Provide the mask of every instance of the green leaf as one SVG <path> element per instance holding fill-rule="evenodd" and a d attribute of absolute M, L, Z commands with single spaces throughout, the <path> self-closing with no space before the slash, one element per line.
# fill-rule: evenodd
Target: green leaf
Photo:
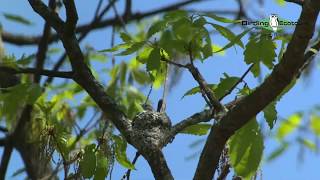
<path fill-rule="evenodd" d="M 281 122 L 281 124 L 279 126 L 278 130 L 276 134 L 276 137 L 281 140 L 294 131 L 300 124 L 302 119 L 302 115 L 300 113 L 296 113 L 292 115 L 286 120 Z"/>
<path fill-rule="evenodd" d="M 277 48 L 271 38 L 270 39 L 265 37 L 261 37 L 259 38 L 252 38 L 247 44 L 244 52 L 245 62 L 248 64 L 254 63 L 256 65 L 260 64 L 260 62 L 270 69 L 272 69 L 274 65 L 273 63 L 276 56 L 275 49 Z M 257 73 L 258 69 L 254 69 L 257 71 L 254 74 L 256 78 L 257 76 L 260 72 Z"/>
<path fill-rule="evenodd" d="M 159 21 L 155 22 L 154 24 L 152 24 L 147 33 L 147 38 L 149 38 L 155 34 L 156 33 L 165 29 L 167 25 L 167 22 L 165 21 Z"/>
<path fill-rule="evenodd" d="M 240 129 L 230 138 L 229 143 L 229 155 L 231 164 L 235 171 L 237 175 L 246 178 L 250 178 L 254 175 L 258 168 L 260 164 L 262 158 L 264 146 L 263 143 L 263 137 L 260 130 L 259 126 L 255 119 L 253 119 Z"/>
<path fill-rule="evenodd" d="M 210 23 L 208 23 L 212 26 L 223 36 L 230 41 L 230 42 L 236 38 L 236 35 L 231 31 L 227 28 L 219 25 L 218 24 Z M 242 48 L 244 48 L 244 46 L 241 40 L 241 39 L 238 41 L 234 43 L 238 45 Z"/>
<path fill-rule="evenodd" d="M 210 129 L 211 127 L 211 125 L 210 124 L 206 124 L 202 123 L 204 124 L 198 124 L 189 126 L 182 130 L 180 133 L 194 135 L 203 136 L 201 135 L 206 135 Z"/>
<path fill-rule="evenodd" d="M 200 93 L 200 87 L 198 86 L 196 87 L 195 87 L 189 90 L 183 95 L 181 99 L 182 99 L 186 96 L 195 95 L 193 94 Z M 208 84 L 209 87 L 213 90 L 218 86 L 215 84 Z"/>
<path fill-rule="evenodd" d="M 121 39 L 125 42 L 128 43 L 132 41 L 132 38 L 130 37 L 131 36 L 123 32 L 121 32 L 120 35 Z"/>
<path fill-rule="evenodd" d="M 220 51 L 219 50 L 223 48 L 222 47 L 216 44 L 212 44 L 212 51 L 215 52 L 216 52 L 218 53 L 216 54 L 221 56 L 225 55 L 225 51 Z M 220 52 L 218 52 L 216 51 L 219 51 Z"/>
<path fill-rule="evenodd" d="M 148 72 L 151 80 L 153 83 L 153 87 L 156 89 L 160 88 L 163 83 L 164 83 L 166 76 L 166 71 L 167 65 L 164 63 L 160 63 L 160 68 L 157 70 L 150 71 Z"/>
<path fill-rule="evenodd" d="M 275 123 L 277 119 L 277 112 L 276 107 L 276 103 L 275 101 L 271 103 L 266 107 L 265 107 L 263 111 L 265 120 L 266 120 L 268 124 L 270 129 L 272 129 L 273 128 Z"/>
<path fill-rule="evenodd" d="M 42 92 L 42 88 L 37 84 L 30 84 L 30 85 L 27 90 L 26 92 L 28 96 L 26 102 L 28 103 L 26 104 L 31 104 L 31 105 L 35 103 L 37 99 L 41 96 Z"/>
<path fill-rule="evenodd" d="M 217 87 L 214 91 L 217 98 L 219 99 L 227 93 L 239 80 L 239 78 L 237 77 L 229 77 L 229 76 L 225 74 L 225 77 L 220 79 L 220 82 Z"/>
<path fill-rule="evenodd" d="M 146 42 L 144 41 L 140 41 L 142 42 L 137 42 L 133 43 L 130 47 L 123 51 L 117 54 L 114 55 L 120 56 L 124 56 L 132 54 L 140 49 L 144 46 Z"/>
<path fill-rule="evenodd" d="M 15 86 L 6 89 L 8 93 L 0 94 L 0 98 L 3 102 L 2 110 L 3 114 L 7 119 L 7 120 L 12 119 L 17 115 L 16 111 L 22 107 L 25 103 L 31 105 L 35 103 L 38 98 L 41 94 L 41 88 L 39 85 L 35 84 L 27 83 L 22 83 L 24 84 L 19 84 Z"/>
<path fill-rule="evenodd" d="M 30 21 L 23 17 L 19 15 L 7 13 L 3 13 L 4 17 L 8 20 L 22 24 L 27 25 L 32 25 L 31 21 Z"/>
<path fill-rule="evenodd" d="M 104 52 L 113 52 L 117 51 L 121 49 L 124 49 L 130 47 L 130 44 L 124 43 L 122 44 L 120 44 L 108 49 L 99 50 L 98 52 L 101 52 L 99 53 Z"/>
<path fill-rule="evenodd" d="M 123 87 L 125 85 L 126 81 L 128 66 L 127 68 L 127 63 L 123 62 L 121 64 L 120 62 L 119 69 L 119 73 L 120 85 Z"/>
<path fill-rule="evenodd" d="M 317 147 L 315 143 L 308 139 L 306 139 L 299 137 L 297 140 L 298 142 L 306 147 L 312 151 L 316 151 L 317 149 Z"/>
<path fill-rule="evenodd" d="M 288 143 L 284 142 L 280 145 L 280 146 L 273 151 L 272 152 L 267 158 L 267 162 L 269 162 L 275 159 L 281 155 L 288 149 L 289 145 Z"/>
<path fill-rule="evenodd" d="M 135 169 L 134 165 L 131 163 L 127 157 L 126 152 L 127 147 L 127 143 L 123 138 L 119 136 L 113 135 L 112 138 L 114 140 L 115 144 L 115 153 L 116 159 L 119 163 L 119 164 L 128 169 Z"/>
<path fill-rule="evenodd" d="M 160 63 L 161 57 L 160 52 L 160 48 L 154 48 L 150 53 L 148 58 L 146 66 L 148 72 L 149 71 L 156 70 L 160 68 Z"/>
<path fill-rule="evenodd" d="M 206 30 L 208 29 L 202 28 L 201 29 L 203 33 L 203 37 L 204 35 L 205 41 L 206 43 L 202 49 L 203 57 L 203 59 L 205 59 L 211 56 L 212 56 L 213 52 L 212 47 L 212 42 L 210 37 L 210 33 Z"/>
<path fill-rule="evenodd" d="M 196 29 L 199 29 L 192 26 L 192 23 L 190 19 L 186 17 L 184 17 L 173 23 L 172 28 L 173 32 L 177 39 L 182 40 L 185 42 L 189 43 L 193 37 L 194 34 Z"/>
<path fill-rule="evenodd" d="M 169 22 L 172 21 L 174 21 L 180 18 L 187 17 L 188 17 L 188 13 L 186 11 L 182 10 L 176 10 L 174 11 L 170 11 L 164 15 L 164 19 Z"/>
<path fill-rule="evenodd" d="M 85 147 L 83 157 L 80 161 L 79 166 L 80 164 L 80 171 L 81 173 L 84 178 L 90 178 L 94 175 L 96 168 L 96 161 L 97 161 L 95 153 L 95 149 L 96 145 L 94 144 L 90 144 Z"/>
<path fill-rule="evenodd" d="M 285 0 L 275 0 L 278 5 L 283 6 L 286 4 Z"/>
<path fill-rule="evenodd" d="M 218 16 L 212 13 L 207 13 L 202 15 L 213 19 L 220 22 L 227 23 L 236 23 L 242 21 L 240 20 L 234 20 L 223 17 Z"/>
<path fill-rule="evenodd" d="M 225 50 L 231 47 L 235 44 L 239 44 L 241 42 L 238 42 L 242 40 L 240 39 L 247 34 L 251 29 L 252 28 L 248 29 L 244 31 L 238 35 L 227 44 L 221 49 L 217 51 L 216 51 L 213 53 L 217 53 Z"/>
<path fill-rule="evenodd" d="M 102 153 L 104 152 L 98 151 L 97 156 L 97 165 L 94 177 L 94 180 L 105 180 L 106 177 L 108 173 L 108 162 L 107 157 Z"/>
<path fill-rule="evenodd" d="M 151 81 L 149 76 L 146 72 L 146 71 L 138 69 L 133 69 L 131 72 L 133 79 L 138 83 L 142 85 L 144 85 L 150 83 Z"/>
<path fill-rule="evenodd" d="M 320 136 L 320 117 L 314 114 L 312 115 L 311 116 L 310 123 L 310 127 L 314 134 L 317 134 L 315 135 Z"/>
<path fill-rule="evenodd" d="M 194 26 L 199 27 L 200 27 L 204 26 L 207 22 L 205 18 L 201 16 L 193 22 Z"/>
<path fill-rule="evenodd" d="M 90 53 L 89 55 L 89 59 L 92 60 L 98 61 L 99 62 L 106 62 L 107 58 L 106 55 L 99 53 Z"/>

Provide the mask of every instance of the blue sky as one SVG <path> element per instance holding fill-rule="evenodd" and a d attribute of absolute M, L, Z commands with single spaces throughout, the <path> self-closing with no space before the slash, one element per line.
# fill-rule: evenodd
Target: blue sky
<path fill-rule="evenodd" d="M 299 162 L 297 158 L 299 149 L 298 146 L 294 146 L 281 157 L 270 163 L 262 163 L 262 173 L 263 179 L 271 179 L 282 180 L 291 179 L 295 180 L 304 179 L 317 179 L 317 165 L 320 160 L 319 156 L 307 150 L 305 154 L 304 162 Z M 290 92 L 283 97 L 277 107 L 279 117 L 286 117 L 297 111 L 303 110 L 307 111 L 315 105 L 319 103 L 318 92 L 320 92 L 320 84 L 316 83 L 320 74 L 318 69 L 312 73 L 308 83 L 300 81 Z M 195 149 L 190 149 L 189 145 L 193 142 L 204 137 L 197 137 L 186 135 L 178 135 L 175 139 L 173 143 L 168 145 L 164 150 L 165 155 L 174 177 L 179 180 L 192 179 L 198 159 L 198 157 L 186 161 L 186 157 L 200 150 L 200 146 Z M 189 73 L 184 72 L 180 82 L 170 93 L 168 99 L 167 112 L 171 119 L 175 123 L 201 110 L 204 106 L 204 102 L 201 96 L 197 95 L 188 97 L 181 100 L 182 95 L 191 88 L 196 86 L 196 83 Z M 208 82 L 217 83 L 223 72 L 227 72 L 229 75 L 240 76 L 246 71 L 247 67 L 243 61 L 242 49 L 237 47 L 236 51 L 232 48 L 226 52 L 226 56 L 214 56 L 203 63 L 196 63 Z M 32 10 L 26 1 L 16 0 L 0 0 L 0 13 L 6 12 L 17 13 L 21 14 L 34 22 L 33 26 L 27 27 L 9 22 L 0 15 L 0 21 L 5 30 L 25 34 L 39 34 L 42 32 L 43 20 L 36 14 Z M 278 14 L 279 16 L 289 20 L 297 20 L 300 11 L 300 7 L 290 4 L 280 7 L 272 1 L 267 1 L 263 10 L 256 5 L 252 5 L 253 0 L 244 0 L 250 16 L 258 19 L 262 17 L 267 17 L 272 13 Z M 104 49 L 110 47 L 110 30 L 102 29 L 91 34 L 82 44 L 91 43 L 95 49 Z M 237 5 L 234 0 L 226 0 L 222 2 L 218 0 L 214 1 L 208 1 L 195 5 L 188 6 L 189 9 L 219 10 L 228 9 L 236 9 Z M 93 1 L 77 0 L 78 9 L 80 17 L 80 24 L 85 23 L 90 21 L 97 2 Z M 167 5 L 177 1 L 169 0 L 141 0 L 133 2 L 133 11 L 143 11 Z M 148 180 L 152 178 L 151 170 L 144 159 L 140 158 L 135 166 L 137 170 L 132 173 L 132 179 Z M 6 45 L 6 53 L 23 54 L 33 53 L 35 49 L 31 47 L 19 47 L 10 45 Z M 18 153 L 14 152 L 10 162 L 8 174 L 9 177 L 17 167 L 23 167 L 22 163 Z M 266 155 L 278 146 L 276 140 L 267 140 L 265 143 L 265 149 Z M 120 165 L 115 165 L 113 173 L 113 179 L 119 179 L 124 174 L 125 170 Z M 161 88 L 151 94 L 151 100 L 156 103 L 161 95 Z M 250 87 L 255 87 L 258 83 L 250 74 L 246 79 Z M 222 45 L 226 43 L 224 39 L 214 36 L 212 42 Z M 135 151 L 129 146 L 128 153 L 129 157 L 133 158 Z M 134 33 L 134 27 L 129 26 L 129 31 Z M 123 3 L 119 3 L 118 7 L 121 11 Z M 236 34 L 241 33 L 240 29 L 235 29 Z M 111 12 L 106 16 L 114 16 Z M 116 60 L 125 60 L 125 57 Z M 231 99 L 226 98 L 226 102 Z"/>

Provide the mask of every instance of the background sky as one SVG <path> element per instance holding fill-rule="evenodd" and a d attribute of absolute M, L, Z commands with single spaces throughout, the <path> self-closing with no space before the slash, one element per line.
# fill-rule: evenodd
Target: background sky
<path fill-rule="evenodd" d="M 262 179 L 268 179 L 283 180 L 290 179 L 294 180 L 305 179 L 311 180 L 319 179 L 320 176 L 318 172 L 320 159 L 319 154 L 306 150 L 303 162 L 297 158 L 299 150 L 299 146 L 291 146 L 289 150 L 279 158 L 269 163 L 262 162 Z M 277 106 L 279 119 L 284 118 L 297 111 L 309 111 L 314 105 L 319 104 L 319 99 L 320 85 L 318 81 L 320 73 L 318 69 L 313 71 L 308 81 L 299 81 L 293 89 L 283 97 Z M 203 145 L 193 149 L 189 147 L 191 143 L 204 137 L 197 137 L 186 135 L 177 135 L 173 143 L 168 145 L 164 150 L 165 155 L 170 168 L 175 179 L 180 180 L 192 179 L 198 160 L 198 156 L 189 160 L 186 158 L 196 152 L 201 150 Z M 189 116 L 203 109 L 204 103 L 202 97 L 198 95 L 187 97 L 181 100 L 181 98 L 186 91 L 198 85 L 187 71 L 183 75 L 179 84 L 173 88 L 169 95 L 167 104 L 167 112 L 173 122 L 176 123 Z M 196 63 L 208 82 L 217 83 L 223 72 L 233 76 L 240 76 L 246 71 L 247 66 L 243 61 L 243 50 L 237 47 L 237 49 L 230 48 L 227 52 L 225 56 L 214 56 L 203 63 Z M 31 20 L 35 23 L 30 27 L 25 26 L 13 23 L 6 20 L 0 14 L 0 21 L 4 29 L 11 32 L 22 33 L 28 35 L 42 33 L 43 21 L 36 13 L 34 13 L 26 0 L 0 0 L 0 13 L 8 12 L 19 14 Z M 285 19 L 296 21 L 300 13 L 300 7 L 292 4 L 287 4 L 281 7 L 273 1 L 266 1 L 264 8 L 259 7 L 253 0 L 246 0 L 244 3 L 250 17 L 258 19 L 268 17 L 272 12 Z M 82 44 L 83 45 L 90 43 L 96 50 L 103 49 L 110 47 L 110 28 L 92 32 Z M 237 5 L 234 0 L 212 0 L 188 6 L 188 9 L 219 10 L 232 9 L 237 10 Z M 142 12 L 173 3 L 178 1 L 168 0 L 133 0 L 133 12 Z M 89 22 L 92 18 L 96 5 L 96 1 L 76 0 L 80 19 L 79 24 Z M 131 179 L 147 180 L 153 177 L 150 169 L 146 162 L 143 158 L 139 158 L 136 167 L 137 171 L 132 171 Z M 6 44 L 6 53 L 20 55 L 34 53 L 35 49 L 30 46 L 19 47 Z M 7 174 L 8 178 L 19 168 L 24 166 L 18 153 L 14 152 L 11 158 Z M 268 139 L 265 143 L 265 154 L 269 155 L 271 151 L 277 147 L 278 143 L 272 139 Z M 126 170 L 116 163 L 113 173 L 113 179 L 120 179 Z M 151 99 L 155 104 L 162 94 L 161 89 L 153 91 L 151 95 Z M 250 73 L 246 80 L 251 88 L 257 86 L 257 82 Z M 222 46 L 227 42 L 220 37 L 213 36 L 213 42 Z M 131 160 L 136 152 L 130 146 L 127 153 Z M 129 24 L 128 28 L 130 32 L 135 32 L 135 27 Z M 117 4 L 119 11 L 123 10 L 123 2 Z M 237 35 L 242 31 L 238 28 L 233 30 Z M 125 57 L 116 59 L 120 62 L 127 59 Z M 106 17 L 114 16 L 111 10 Z M 14 179 L 23 179 L 22 175 Z M 230 98 L 225 98 L 226 102 L 230 101 Z M 118 38 L 116 43 L 120 43 Z M 2 148 L 0 152 L 2 155 Z"/>

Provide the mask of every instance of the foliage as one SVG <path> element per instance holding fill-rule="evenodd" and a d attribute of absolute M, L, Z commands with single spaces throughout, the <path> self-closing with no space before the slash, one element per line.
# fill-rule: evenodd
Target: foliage
<path fill-rule="evenodd" d="M 89 45 L 83 48 L 86 64 L 89 68 L 100 67 L 92 72 L 98 80 L 107 80 L 104 91 L 115 100 L 127 118 L 132 119 L 139 113 L 143 111 L 142 105 L 149 100 L 141 90 L 146 89 L 159 88 L 165 85 L 168 74 L 172 73 L 170 67 L 178 64 L 185 68 L 185 64 L 194 63 L 205 63 L 212 60 L 214 56 L 223 54 L 232 47 L 243 49 L 244 64 L 253 65 L 250 70 L 254 77 L 263 79 L 268 77 L 268 73 L 263 73 L 262 68 L 266 67 L 268 72 L 274 68 L 275 63 L 280 62 L 288 40 L 281 34 L 276 38 L 271 36 L 271 32 L 265 30 L 250 28 L 237 34 L 225 24 L 241 22 L 209 13 L 199 13 L 191 14 L 185 11 L 179 10 L 165 13 L 162 17 L 136 33 L 117 31 L 122 42 L 110 48 L 97 51 Z M 33 107 L 31 118 L 31 132 L 28 141 L 39 144 L 44 154 L 51 162 L 55 156 L 59 156 L 66 170 L 68 165 L 74 167 L 75 171 L 66 173 L 71 178 L 81 177 L 99 180 L 106 178 L 115 162 L 127 169 L 135 170 L 135 166 L 129 159 L 126 154 L 128 143 L 122 134 L 118 134 L 110 120 L 102 113 L 92 98 L 77 84 L 69 80 L 56 82 L 52 84 L 43 86 L 32 82 L 32 75 L 21 73 L 20 78 L 21 82 L 15 86 L 2 88 L 0 92 L 0 120 L 11 132 L 17 124 L 19 112 L 24 106 L 29 105 Z M 248 179 L 252 178 L 260 167 L 264 154 L 264 124 L 268 125 L 268 133 L 272 128 L 280 145 L 267 157 L 267 161 L 273 160 L 285 152 L 294 142 L 315 152 L 318 150 L 316 144 L 307 137 L 296 137 L 292 143 L 287 138 L 302 127 L 302 120 L 305 114 L 298 112 L 279 122 L 278 112 L 276 106 L 281 97 L 294 86 L 295 80 L 282 94 L 264 108 L 262 112 L 265 122 L 257 121 L 258 115 L 234 134 L 228 142 L 228 154 L 231 165 L 236 175 Z M 234 99 L 241 98 L 249 95 L 255 89 L 248 85 L 242 77 L 234 76 L 224 72 L 221 76 L 219 82 L 211 82 L 207 85 L 212 91 L 217 99 L 221 100 L 228 95 Z M 1 58 L 0 65 L 16 71 L 31 66 L 36 57 L 34 53 L 17 59 L 13 56 L 6 56 Z M 220 122 L 200 123 L 191 125 L 178 132 L 184 134 L 202 136 L 207 134 L 212 126 Z M 320 114 L 316 111 L 311 113 L 308 125 L 304 125 L 311 133 L 319 138 L 320 134 Z M 33 25 L 30 21 L 21 16 L 4 13 L 5 19 L 27 25 Z M 204 92 L 199 85 L 185 92 L 182 98 Z M 223 45 L 218 45 L 212 35 L 212 30 L 228 42 Z M 49 48 L 47 55 L 52 56 L 60 52 L 60 48 Z M 110 63 L 109 54 L 112 58 L 112 66 L 106 68 L 105 64 Z M 277 40 L 281 41 L 280 51 L 277 47 Z M 120 56 L 128 60 L 118 62 Z M 21 171 L 16 171 L 15 176 Z"/>

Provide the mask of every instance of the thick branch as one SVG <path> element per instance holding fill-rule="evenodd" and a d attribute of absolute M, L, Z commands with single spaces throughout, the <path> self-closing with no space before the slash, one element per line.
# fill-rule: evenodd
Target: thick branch
<path fill-rule="evenodd" d="M 149 152 L 145 154 L 142 154 L 147 161 L 150 166 L 153 173 L 155 179 L 158 180 L 172 180 L 174 179 L 169 168 L 167 164 L 164 156 L 161 150 L 157 150 L 153 152 Z"/>
<path fill-rule="evenodd" d="M 58 15 L 56 12 L 51 9 L 50 9 L 40 0 L 28 0 L 34 11 L 38 13 L 40 15 L 47 21 L 45 22 L 50 22 L 50 23 L 55 30 L 59 33 L 62 33 L 64 28 L 63 28 L 65 23 L 64 22 Z"/>
<path fill-rule="evenodd" d="M 9 143 L 7 143 L 4 148 L 3 154 L 1 159 L 0 170 L 0 179 L 5 179 L 6 174 L 8 166 L 11 156 L 13 150 L 13 146 Z"/>
<path fill-rule="evenodd" d="M 66 15 L 65 32 L 67 34 L 73 34 L 75 30 L 78 19 L 78 16 L 76 8 L 74 1 L 75 0 L 63 0 L 64 6 L 65 4 L 66 11 Z"/>
<path fill-rule="evenodd" d="M 312 37 L 314 32 L 316 22 L 320 7 L 320 1 L 312 0 L 304 4 L 302 12 L 299 21 L 299 25 L 297 25 L 287 49 L 282 59 L 278 65 L 276 65 L 272 73 L 254 92 L 243 99 L 222 118 L 220 124 L 213 126 L 208 137 L 204 148 L 201 154 L 197 169 L 195 174 L 194 179 L 199 180 L 212 179 L 218 164 L 221 153 L 227 141 L 235 132 L 243 126 L 253 117 L 261 111 L 266 106 L 276 98 L 290 83 L 296 76 L 299 70 L 304 65 L 304 52 L 308 45 L 309 41 Z"/>

